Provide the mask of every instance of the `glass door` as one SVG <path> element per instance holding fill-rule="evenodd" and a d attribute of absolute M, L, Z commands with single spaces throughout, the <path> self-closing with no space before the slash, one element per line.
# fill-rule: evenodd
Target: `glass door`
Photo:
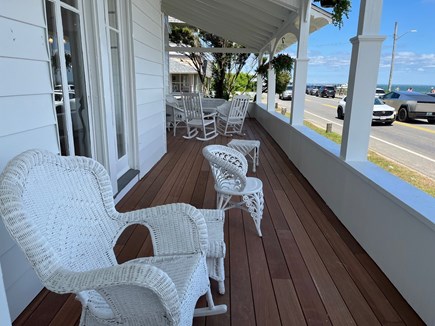
<path fill-rule="evenodd" d="M 117 162 L 117 174 L 118 178 L 124 174 L 129 168 L 127 150 L 128 142 L 126 123 L 125 96 L 123 96 L 124 92 L 124 85 L 123 81 L 124 71 L 122 63 L 123 62 L 122 39 L 120 19 L 120 8 L 118 0 L 106 0 L 106 15 L 105 24 L 109 46 L 111 84 L 112 92 L 112 100 L 114 113 L 116 141 Z"/>
<path fill-rule="evenodd" d="M 89 115 L 85 77 L 83 51 L 82 45 L 83 41 L 81 29 L 81 16 L 78 0 L 46 0 L 46 11 L 48 39 L 51 62 L 52 77 L 60 147 L 62 155 L 78 155 L 92 157 Z"/>

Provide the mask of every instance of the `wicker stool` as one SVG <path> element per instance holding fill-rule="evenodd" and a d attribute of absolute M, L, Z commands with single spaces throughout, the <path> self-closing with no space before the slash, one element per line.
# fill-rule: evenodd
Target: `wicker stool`
<path fill-rule="evenodd" d="M 227 146 L 237 150 L 246 156 L 247 154 L 252 160 L 253 166 L 253 170 L 254 174 L 256 172 L 256 168 L 259 164 L 259 155 L 260 141 L 258 140 L 250 140 L 236 139 L 232 139 L 227 145 Z M 251 154 L 252 151 L 252 156 Z"/>
<path fill-rule="evenodd" d="M 206 259 L 209 277 L 217 281 L 219 286 L 218 290 L 220 294 L 225 294 L 225 276 L 224 261 L 226 250 L 226 246 L 224 240 L 224 218 L 225 214 L 223 210 L 209 209 L 202 209 L 200 210 L 203 215 L 207 225 L 209 242 L 209 247 L 206 255 Z"/>

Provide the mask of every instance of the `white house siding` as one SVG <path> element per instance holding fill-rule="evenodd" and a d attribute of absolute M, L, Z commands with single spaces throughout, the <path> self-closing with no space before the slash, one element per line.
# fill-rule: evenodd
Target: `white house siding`
<path fill-rule="evenodd" d="M 136 113 L 137 122 L 138 150 L 138 155 L 140 167 L 140 177 L 146 174 L 157 161 L 163 156 L 166 151 L 165 112 L 163 99 L 164 95 L 164 47 L 162 15 L 159 0 L 132 0 L 132 17 L 133 45 L 135 69 L 136 97 L 137 112 Z"/>
<path fill-rule="evenodd" d="M 0 172 L 11 158 L 29 148 L 43 148 L 55 152 L 59 152 L 56 128 L 56 120 L 52 97 L 52 91 L 50 75 L 50 64 L 46 40 L 46 27 L 43 1 L 25 0 L 0 0 L 0 153 Z M 4 287 L 9 305 L 11 318 L 15 319 L 41 289 L 42 286 L 21 252 L 9 236 L 2 223 L 0 223 L 0 261 L 3 272 Z M 6 314 L 6 307 L 3 303 L 0 307 L 0 315 Z M 0 294 L 2 291 L 3 283 L 0 278 Z"/>

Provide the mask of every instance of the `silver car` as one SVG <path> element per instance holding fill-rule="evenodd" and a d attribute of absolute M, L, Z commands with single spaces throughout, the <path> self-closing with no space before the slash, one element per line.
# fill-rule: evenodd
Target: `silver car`
<path fill-rule="evenodd" d="M 402 91 L 393 91 L 381 97 L 385 103 L 395 108 L 397 114 L 396 115 L 397 120 L 402 122 L 406 122 L 412 119 L 427 119 L 428 123 L 435 124 L 435 98 L 418 92 Z"/>

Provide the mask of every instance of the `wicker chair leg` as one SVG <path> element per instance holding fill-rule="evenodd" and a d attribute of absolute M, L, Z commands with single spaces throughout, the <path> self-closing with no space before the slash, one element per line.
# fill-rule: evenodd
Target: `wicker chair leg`
<path fill-rule="evenodd" d="M 260 192 L 243 196 L 243 199 L 248 211 L 253 219 L 257 232 L 260 237 L 262 237 L 261 229 L 260 226 L 263 213 L 264 204 L 264 200 L 263 193 L 261 190 Z"/>
<path fill-rule="evenodd" d="M 218 305 L 214 305 L 214 302 L 212 297 L 210 288 L 209 288 L 206 294 L 207 304 L 208 302 L 208 307 L 202 308 L 196 308 L 194 311 L 194 317 L 201 317 L 213 315 L 222 314 L 227 312 L 227 306 L 224 304 Z"/>

